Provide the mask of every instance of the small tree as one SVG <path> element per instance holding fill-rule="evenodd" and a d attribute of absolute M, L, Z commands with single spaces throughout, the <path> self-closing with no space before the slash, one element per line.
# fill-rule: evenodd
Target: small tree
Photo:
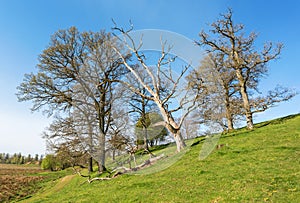
<path fill-rule="evenodd" d="M 52 171 L 57 170 L 58 164 L 57 166 L 57 161 L 54 155 L 51 154 L 47 154 L 45 158 L 43 159 L 41 164 L 41 168 L 45 170 L 50 170 Z"/>
<path fill-rule="evenodd" d="M 145 144 L 144 133 L 145 129 L 149 135 L 147 141 L 151 147 L 159 141 L 164 141 L 168 133 L 167 129 L 163 126 L 159 125 L 155 125 L 161 123 L 163 120 L 161 116 L 158 113 L 154 112 L 150 112 L 145 114 L 145 118 L 141 116 L 138 120 L 136 124 L 135 132 L 137 140 L 136 139 L 137 145 Z"/>

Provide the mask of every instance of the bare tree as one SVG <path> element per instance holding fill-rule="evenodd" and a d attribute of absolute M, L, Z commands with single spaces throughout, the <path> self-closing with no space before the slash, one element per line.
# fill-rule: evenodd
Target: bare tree
<path fill-rule="evenodd" d="M 123 56 L 122 51 L 117 47 L 113 47 L 115 51 L 119 54 L 119 57 L 123 59 L 122 62 L 124 65 L 148 93 L 147 95 L 142 92 L 133 85 L 125 81 L 121 81 L 125 84 L 135 93 L 154 102 L 157 106 L 163 118 L 165 126 L 172 135 L 173 133 L 177 147 L 177 151 L 182 150 L 186 145 L 180 131 L 183 122 L 186 117 L 195 107 L 196 100 L 198 95 L 188 94 L 190 93 L 188 89 L 180 90 L 181 85 L 180 84 L 185 74 L 188 70 L 190 66 L 188 65 L 183 67 L 177 77 L 171 67 L 172 63 L 176 58 L 168 54 L 171 48 L 166 46 L 166 42 L 162 42 L 160 57 L 156 61 L 155 67 L 147 65 L 146 55 L 140 49 L 142 45 L 142 40 L 137 44 L 129 34 L 132 29 L 126 30 L 116 26 L 114 30 L 120 33 L 122 37 L 117 37 L 134 57 L 138 65 L 143 68 L 144 72 L 146 72 L 150 82 L 143 81 L 142 77 L 136 68 L 127 62 Z M 185 110 L 184 111 L 179 121 L 176 121 L 173 114 L 181 110 Z M 183 95 L 179 100 L 177 106 L 173 103 L 171 107 L 170 103 L 173 99 L 178 98 L 179 94 Z"/>
<path fill-rule="evenodd" d="M 242 103 L 238 89 L 238 82 L 235 76 L 235 71 L 226 67 L 226 63 L 224 61 L 224 56 L 221 52 L 221 54 L 210 53 L 202 60 L 199 68 L 191 73 L 188 78 L 191 83 L 197 83 L 200 77 L 202 80 L 202 85 L 205 86 L 206 91 L 202 97 L 206 95 L 206 102 L 202 102 L 200 113 L 203 119 L 202 123 L 206 123 L 213 122 L 218 123 L 222 127 L 224 131 L 231 130 L 234 128 L 234 124 L 243 113 L 242 106 L 239 104 Z"/>
<path fill-rule="evenodd" d="M 88 155 L 86 150 L 84 146 L 83 146 L 75 128 L 74 123 L 72 118 L 62 118 L 56 117 L 51 124 L 43 134 L 43 138 L 46 139 L 47 146 L 48 150 L 55 153 L 59 157 L 64 160 L 60 162 L 64 163 L 68 162 L 71 166 L 80 165 L 85 165 L 85 162 L 89 162 L 88 168 L 90 173 L 93 171 L 92 164 L 92 159 L 91 155 Z"/>
<path fill-rule="evenodd" d="M 133 131 L 132 122 L 128 112 L 129 108 L 124 100 L 124 99 L 127 95 L 127 93 L 124 87 L 119 86 L 117 93 L 120 97 L 120 99 L 116 101 L 113 105 L 112 112 L 112 119 L 111 124 L 108 131 L 108 142 L 110 146 L 107 150 L 112 152 L 113 157 L 112 155 L 114 161 L 115 156 L 115 152 L 119 152 L 122 153 L 126 152 L 126 147 L 133 137 Z"/>
<path fill-rule="evenodd" d="M 192 114 L 188 116 L 185 120 L 183 124 L 183 125 L 182 129 L 183 128 L 186 139 L 190 139 L 195 138 L 198 136 L 199 136 L 199 131 L 200 127 L 199 122 L 198 123 L 196 119 L 195 121 L 195 119 L 192 115 Z"/>
<path fill-rule="evenodd" d="M 251 100 L 250 95 L 252 90 L 257 90 L 260 79 L 266 74 L 268 70 L 267 65 L 269 61 L 276 59 L 279 55 L 283 46 L 284 45 L 280 43 L 275 46 L 270 42 L 265 44 L 263 50 L 260 52 L 255 50 L 254 44 L 257 34 L 253 32 L 248 36 L 246 37 L 244 33 L 244 24 L 234 24 L 232 16 L 232 11 L 230 8 L 227 14 L 221 14 L 221 19 L 211 24 L 212 30 L 209 31 L 217 38 L 210 37 L 205 31 L 200 32 L 200 38 L 199 45 L 208 47 L 208 51 L 224 55 L 224 62 L 228 68 L 234 69 L 239 86 L 239 91 L 243 101 L 243 106 L 245 113 L 248 129 L 253 129 L 253 115 L 254 111 L 251 107 Z M 283 92 L 277 92 L 276 95 L 278 95 L 276 102 L 287 100 L 295 94 L 290 92 L 288 95 L 285 91 Z M 282 99 L 278 99 L 283 95 L 287 95 Z"/>
<path fill-rule="evenodd" d="M 263 112 L 268 109 L 275 106 L 279 103 L 284 101 L 288 101 L 289 100 L 297 94 L 298 93 L 288 88 L 278 85 L 272 90 L 268 91 L 268 93 L 264 96 L 259 96 L 254 99 L 250 100 L 250 102 L 251 108 L 253 113 L 256 113 Z"/>
<path fill-rule="evenodd" d="M 32 111 L 43 109 L 50 115 L 55 112 L 64 114 L 67 110 L 72 113 L 76 111 L 76 116 L 82 117 L 81 123 L 84 124 L 90 123 L 92 127 L 93 133 L 97 133 L 97 146 L 93 145 L 98 149 L 96 160 L 97 159 L 99 166 L 99 172 L 105 171 L 105 137 L 111 121 L 111 109 L 114 98 L 113 89 L 114 91 L 114 80 L 123 75 L 122 60 L 127 60 L 128 56 L 122 56 L 122 58 L 112 50 L 109 45 L 112 37 L 103 31 L 99 32 L 86 32 L 80 33 L 74 26 L 67 30 L 60 30 L 52 36 L 50 46 L 42 52 L 39 58 L 38 71 L 37 73 L 26 74 L 24 80 L 17 89 L 19 101 L 33 101 Z M 85 109 L 90 114 L 87 117 L 84 113 Z M 75 126 L 79 126 L 78 122 Z M 84 127 L 89 128 L 89 126 Z"/>

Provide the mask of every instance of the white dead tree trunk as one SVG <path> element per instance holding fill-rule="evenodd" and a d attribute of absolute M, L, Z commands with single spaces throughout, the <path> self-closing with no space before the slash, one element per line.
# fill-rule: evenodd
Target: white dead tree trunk
<path fill-rule="evenodd" d="M 137 45 L 134 40 L 130 35 L 132 28 L 126 31 L 121 28 L 116 26 L 113 30 L 120 32 L 121 35 L 115 37 L 123 43 L 123 45 L 137 62 L 135 65 L 128 64 L 130 63 L 124 59 L 124 50 L 119 49 L 120 46 L 116 46 L 112 45 L 114 49 L 121 59 L 124 65 L 136 79 L 140 85 L 147 90 L 147 95 L 138 90 L 135 85 L 125 81 L 119 81 L 128 86 L 133 92 L 153 101 L 154 101 L 160 111 L 164 121 L 164 125 L 173 136 L 176 142 L 178 153 L 186 146 L 180 130 L 184 120 L 191 111 L 195 109 L 196 100 L 199 95 L 193 91 L 193 94 L 189 88 L 182 88 L 182 84 L 178 84 L 184 79 L 186 73 L 189 69 L 190 65 L 183 66 L 177 76 L 175 76 L 174 70 L 171 69 L 171 64 L 176 58 L 169 55 L 171 48 L 169 47 L 165 50 L 166 42 L 162 42 L 159 58 L 155 60 L 155 67 L 148 65 L 145 54 L 140 50 L 142 46 L 142 39 Z M 142 79 L 141 74 L 138 70 L 142 69 L 149 79 L 149 83 Z M 181 116 L 179 120 L 174 118 L 174 113 L 181 111 Z M 175 98 L 178 104 L 174 105 L 174 103 L 170 104 Z M 139 66 L 139 68 L 135 67 Z"/>

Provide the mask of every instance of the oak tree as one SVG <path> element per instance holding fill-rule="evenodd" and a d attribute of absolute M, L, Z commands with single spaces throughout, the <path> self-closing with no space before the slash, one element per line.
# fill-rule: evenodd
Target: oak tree
<path fill-rule="evenodd" d="M 39 61 L 37 73 L 26 74 L 23 81 L 18 88 L 18 95 L 19 101 L 33 101 L 32 111 L 43 109 L 49 115 L 56 113 L 60 114 L 73 113 L 77 113 L 72 117 L 81 118 L 73 122 L 82 122 L 81 129 L 88 129 L 92 130 L 89 135 L 96 135 L 91 138 L 96 144 L 94 146 L 97 151 L 94 155 L 99 164 L 99 172 L 105 171 L 105 139 L 111 120 L 111 107 L 114 100 L 114 80 L 123 75 L 121 60 L 127 60 L 129 56 L 120 56 L 114 52 L 110 45 L 112 38 L 110 34 L 103 31 L 97 32 L 79 32 L 74 26 L 67 30 L 60 30 L 53 35 L 49 45 L 39 57 Z M 75 126 L 80 126 L 79 123 Z"/>
<path fill-rule="evenodd" d="M 262 50 L 258 51 L 255 47 L 255 41 L 257 37 L 257 34 L 253 32 L 246 37 L 243 24 L 238 24 L 234 23 L 232 15 L 233 13 L 230 8 L 226 14 L 221 14 L 221 18 L 215 22 L 211 24 L 211 30 L 208 32 L 212 34 L 211 37 L 207 32 L 203 31 L 200 32 L 200 40 L 196 42 L 198 45 L 207 47 L 207 51 L 217 54 L 222 54 L 224 57 L 224 66 L 235 71 L 236 80 L 238 80 L 239 90 L 242 100 L 248 129 L 253 129 L 253 114 L 255 112 L 253 104 L 258 102 L 252 102 L 255 98 L 250 96 L 254 94 L 253 91 L 258 91 L 258 86 L 261 78 L 267 74 L 268 70 L 267 66 L 270 61 L 277 59 L 280 54 L 284 44 L 279 43 L 275 45 L 270 42 L 265 44 Z M 288 100 L 296 94 L 291 91 L 285 91 L 285 89 L 276 88 L 272 92 L 278 99 L 272 100 L 273 104 L 279 102 Z M 264 102 L 263 106 L 268 107 L 264 109 L 270 108 L 270 97 L 268 97 L 259 101 Z"/>

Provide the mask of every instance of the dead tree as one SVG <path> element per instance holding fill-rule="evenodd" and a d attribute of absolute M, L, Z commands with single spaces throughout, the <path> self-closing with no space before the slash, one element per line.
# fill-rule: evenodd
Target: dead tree
<path fill-rule="evenodd" d="M 152 67 L 147 64 L 147 60 L 145 54 L 140 50 L 142 46 L 142 39 L 137 45 L 129 33 L 133 28 L 132 26 L 128 31 L 115 25 L 114 30 L 120 33 L 122 36 L 116 36 L 124 45 L 124 46 L 135 58 L 139 67 L 143 68 L 143 73 L 147 73 L 147 78 L 149 78 L 149 82 L 143 81 L 141 75 L 137 70 L 136 66 L 132 65 L 126 61 L 122 54 L 124 51 L 115 46 L 113 48 L 122 60 L 123 65 L 125 66 L 136 79 L 141 86 L 147 91 L 147 95 L 138 90 L 135 86 L 125 81 L 120 81 L 126 85 L 135 93 L 154 102 L 157 106 L 164 120 L 164 125 L 173 136 L 176 142 L 178 152 L 182 150 L 186 146 L 180 130 L 184 120 L 191 111 L 194 110 L 198 94 L 191 94 L 188 89 L 180 89 L 180 83 L 191 65 L 186 65 L 181 70 L 177 77 L 172 70 L 171 65 L 174 61 L 176 57 L 171 57 L 169 54 L 171 47 L 166 47 L 166 42 L 162 42 L 161 45 L 160 57 L 156 61 L 155 67 Z M 184 109 L 185 110 L 182 115 L 178 122 L 174 117 L 174 113 Z M 178 98 L 178 106 L 171 108 L 169 104 L 173 98 Z M 177 97 L 180 92 L 183 96 L 181 98 Z"/>

